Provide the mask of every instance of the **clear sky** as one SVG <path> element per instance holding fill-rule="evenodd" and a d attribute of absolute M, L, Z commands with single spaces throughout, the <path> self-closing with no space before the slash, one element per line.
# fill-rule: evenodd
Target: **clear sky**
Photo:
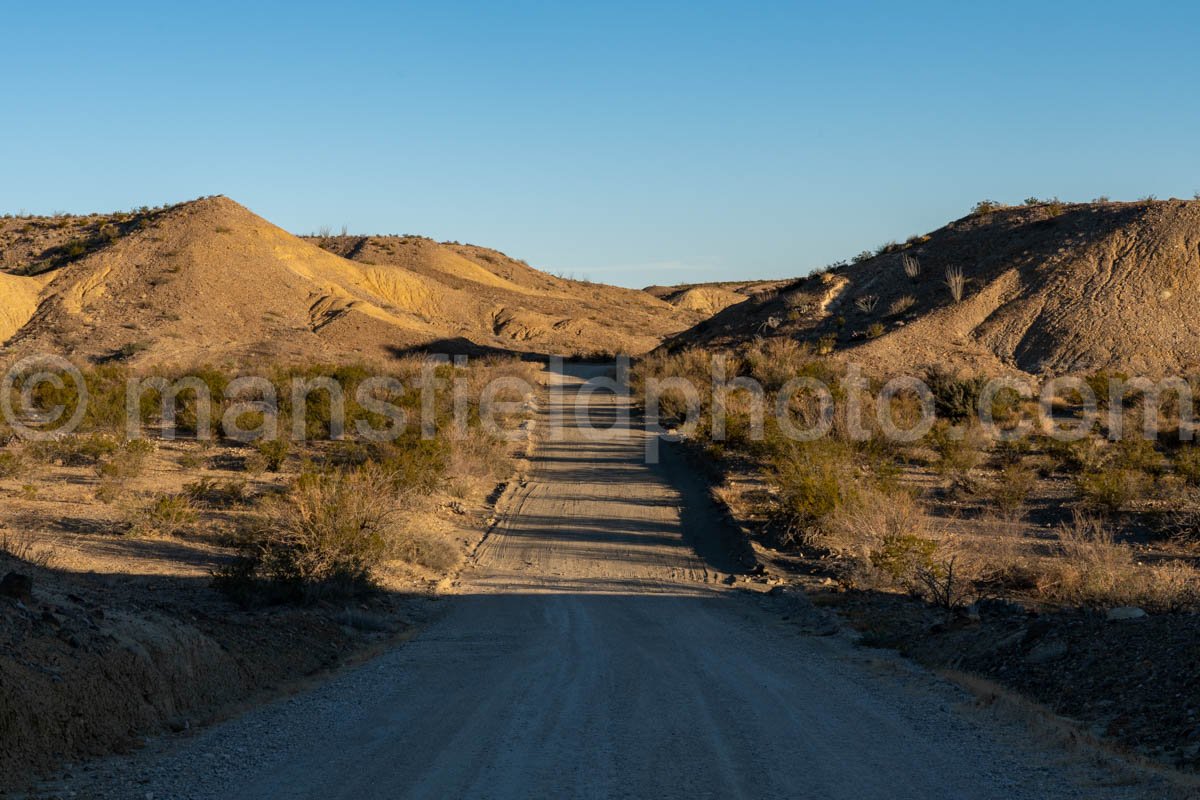
<path fill-rule="evenodd" d="M 0 98 L 0 212 L 106 211 L 223 193 L 295 233 L 345 225 L 353 232 L 417 233 L 496 247 L 543 269 L 627 285 L 798 275 L 866 248 L 938 227 L 984 197 L 1015 203 L 1031 195 L 1070 199 L 1192 196 L 1200 186 L 1200 4 L 1185 2 L 712 3 L 693 1 L 656 3 L 77 3 L 15 3 L 4 6 L 0 65 L 8 79 Z"/>

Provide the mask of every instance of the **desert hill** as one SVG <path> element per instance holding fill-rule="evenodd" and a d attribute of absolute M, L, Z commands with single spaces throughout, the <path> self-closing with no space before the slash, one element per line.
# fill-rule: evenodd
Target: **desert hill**
<path fill-rule="evenodd" d="M 644 351 L 702 318 L 638 291 L 559 280 L 483 247 L 439 244 L 414 237 L 349 237 L 314 242 L 289 234 L 225 197 L 210 197 L 167 208 L 108 215 L 0 219 L 0 340 L 8 357 L 39 350 L 86 358 L 183 363 L 214 360 L 346 358 L 382 359 L 419 347 L 458 352 L 492 350 L 573 354 L 604 350 Z"/>
<path fill-rule="evenodd" d="M 791 281 L 756 281 L 730 282 L 716 282 L 696 284 L 683 284 L 671 286 L 648 286 L 644 291 L 677 307 L 698 312 L 710 316 L 727 308 L 775 289 Z"/>
<path fill-rule="evenodd" d="M 985 207 L 938 230 L 794 282 L 762 297 L 730 307 L 666 343 L 670 350 L 694 344 L 725 346 L 757 337 L 793 337 L 869 366 L 890 369 L 945 364 L 1033 373 L 1078 372 L 1107 368 L 1150 374 L 1190 373 L 1200 364 L 1200 202 L 1168 201 L 1074 203 L 1038 202 L 1016 207 Z M 964 289 L 957 303 L 949 285 L 960 270 Z"/>
<path fill-rule="evenodd" d="M 461 331 L 462 336 L 483 344 L 529 350 L 545 347 L 558 352 L 617 351 L 639 354 L 655 347 L 667 333 L 675 332 L 710 315 L 702 310 L 680 308 L 640 291 L 596 283 L 563 279 L 535 269 L 498 251 L 469 244 L 440 243 L 418 236 L 331 236 L 307 238 L 322 248 L 353 261 L 372 274 L 401 270 L 439 285 L 449 305 L 468 317 L 470 324 Z"/>

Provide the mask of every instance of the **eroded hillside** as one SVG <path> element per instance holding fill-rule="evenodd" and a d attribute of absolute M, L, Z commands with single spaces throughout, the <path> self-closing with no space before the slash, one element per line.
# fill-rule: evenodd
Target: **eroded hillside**
<path fill-rule="evenodd" d="M 749 302 L 734 305 L 668 342 L 669 349 L 696 344 L 728 345 L 757 337 L 789 337 L 811 342 L 817 348 L 881 368 L 916 367 L 939 363 L 1043 373 L 1111 368 L 1155 374 L 1191 370 L 1200 365 L 1200 311 L 1194 301 L 1200 291 L 1200 201 L 1145 201 L 1130 203 L 1065 204 L 1050 202 L 992 209 L 973 214 L 905 244 L 882 248 L 876 255 L 798 280 Z M 961 273 L 961 300 L 951 287 Z"/>
<path fill-rule="evenodd" d="M 9 355 L 43 350 L 98 361 L 113 359 L 164 362 L 227 360 L 383 359 L 422 347 L 451 352 L 513 351 L 573 355 L 611 351 L 643 352 L 703 317 L 637 291 L 557 279 L 485 248 L 437 243 L 417 237 L 348 237 L 308 240 L 292 235 L 224 197 L 211 197 L 168 208 L 108 215 L 0 219 L 0 339 Z"/>

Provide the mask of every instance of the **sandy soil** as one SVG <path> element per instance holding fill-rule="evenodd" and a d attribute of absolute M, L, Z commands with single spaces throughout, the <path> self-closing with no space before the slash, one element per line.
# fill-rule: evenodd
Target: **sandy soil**
<path fill-rule="evenodd" d="M 563 404 L 550 403 L 541 412 L 542 444 L 527 480 L 510 498 L 507 516 L 481 544 L 437 620 L 411 642 L 305 693 L 203 731 L 160 739 L 137 755 L 92 766 L 46 791 L 83 797 L 261 798 L 538 797 L 1107 798 L 1163 796 L 1158 788 L 1114 784 L 1109 774 L 1028 745 L 1028 732 L 975 710 L 966 695 L 897 657 L 857 648 L 845 636 L 810 636 L 794 619 L 820 613 L 797 597 L 786 619 L 777 609 L 778 597 L 744 574 L 726 582 L 739 563 L 719 538 L 720 519 L 703 486 L 669 463 L 653 468 L 643 464 L 645 433 L 633 430 L 605 441 L 592 441 L 574 424 L 556 441 L 546 425 Z M 616 418 L 624 400 L 595 397 L 596 419 Z"/>

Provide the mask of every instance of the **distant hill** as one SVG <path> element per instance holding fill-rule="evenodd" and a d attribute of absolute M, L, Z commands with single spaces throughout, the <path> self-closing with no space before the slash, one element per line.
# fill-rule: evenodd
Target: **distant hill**
<path fill-rule="evenodd" d="M 872 257 L 797 280 L 750 301 L 734 305 L 667 341 L 666 348 L 731 345 L 757 337 L 792 337 L 847 358 L 888 370 L 942 364 L 1031 373 L 1078 372 L 1107 368 L 1150 374 L 1193 373 L 1200 363 L 1200 201 L 1069 204 L 1042 202 L 1022 206 L 986 208 L 904 244 L 886 247 Z M 964 287 L 958 303 L 948 285 L 960 271 Z M 914 259 L 918 273 L 912 278 L 905 271 L 905 258 Z"/>
<path fill-rule="evenodd" d="M 382 360 L 418 348 L 458 352 L 511 351 L 574 354 L 603 350 L 646 351 L 670 334 L 696 323 L 703 315 L 677 308 L 642 292 L 558 279 L 486 248 L 434 242 L 416 237 L 338 237 L 307 239 L 291 235 L 225 197 L 211 197 L 167 208 L 123 214 L 0 219 L 0 342 L 7 357 L 40 349 L 98 361 L 167 362 L 340 359 Z"/>
<path fill-rule="evenodd" d="M 760 281 L 726 282 L 715 282 L 695 284 L 683 284 L 672 286 L 650 286 L 642 290 L 679 308 L 698 312 L 706 315 L 711 315 L 789 282 L 785 281 L 760 280 Z"/>

